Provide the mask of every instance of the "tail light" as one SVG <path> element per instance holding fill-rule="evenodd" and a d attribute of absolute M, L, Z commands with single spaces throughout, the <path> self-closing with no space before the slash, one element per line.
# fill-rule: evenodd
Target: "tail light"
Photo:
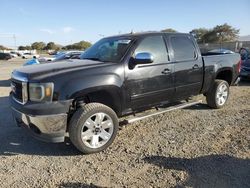
<path fill-rule="evenodd" d="M 237 65 L 237 72 L 240 73 L 241 68 L 242 60 L 240 60 Z"/>

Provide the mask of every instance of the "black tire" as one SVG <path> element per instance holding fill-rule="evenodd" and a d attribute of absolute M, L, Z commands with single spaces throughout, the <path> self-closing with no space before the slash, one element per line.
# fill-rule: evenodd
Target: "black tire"
<path fill-rule="evenodd" d="M 99 152 L 104 150 L 110 145 L 111 145 L 115 138 L 116 137 L 119 126 L 119 124 L 117 116 L 115 112 L 110 108 L 109 107 L 99 103 L 89 103 L 79 108 L 73 115 L 70 121 L 69 126 L 69 136 L 71 141 L 76 148 L 85 154 L 89 154 Z M 104 113 L 109 117 L 113 124 L 112 129 L 112 133 L 109 139 L 105 144 L 100 147 L 96 148 L 89 147 L 86 143 L 87 141 L 84 142 L 82 138 L 83 129 L 86 121 L 97 113 Z M 92 133 L 90 134 L 94 134 L 96 133 Z M 100 137 L 97 138 L 100 139 Z"/>
<path fill-rule="evenodd" d="M 226 103 L 229 97 L 229 85 L 226 81 L 222 80 L 220 80 L 216 79 L 214 83 L 210 89 L 206 94 L 206 100 L 209 107 L 216 109 L 222 108 Z M 227 96 L 225 98 L 225 102 L 222 104 L 221 105 L 217 99 L 217 95 L 219 91 L 219 88 L 223 85 L 224 85 L 227 91 Z"/>

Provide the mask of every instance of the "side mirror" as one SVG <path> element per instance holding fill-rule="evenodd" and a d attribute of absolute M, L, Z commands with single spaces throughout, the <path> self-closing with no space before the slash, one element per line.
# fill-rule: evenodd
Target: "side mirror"
<path fill-rule="evenodd" d="M 143 53 L 137 53 L 135 56 L 134 60 L 136 64 L 149 64 L 153 62 L 154 60 L 153 55 L 151 53 L 145 52 L 141 52 Z"/>

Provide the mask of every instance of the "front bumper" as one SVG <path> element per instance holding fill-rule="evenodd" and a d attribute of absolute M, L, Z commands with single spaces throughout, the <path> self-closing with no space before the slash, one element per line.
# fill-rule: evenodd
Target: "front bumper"
<path fill-rule="evenodd" d="M 31 115 L 25 114 L 19 111 L 14 108 L 12 108 L 12 112 L 14 119 L 15 123 L 19 126 L 25 127 L 32 135 L 33 136 L 38 139 L 47 142 L 53 142 L 55 143 L 60 142 L 64 142 L 66 129 L 67 125 L 67 115 L 66 113 L 49 115 Z"/>

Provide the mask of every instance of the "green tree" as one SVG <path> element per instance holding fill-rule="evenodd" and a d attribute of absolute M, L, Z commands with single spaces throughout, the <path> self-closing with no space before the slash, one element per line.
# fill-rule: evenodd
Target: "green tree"
<path fill-rule="evenodd" d="M 90 42 L 84 41 L 79 41 L 81 42 L 77 43 L 76 44 L 80 50 L 84 50 L 88 48 L 92 45 Z"/>
<path fill-rule="evenodd" d="M 35 42 L 33 43 L 32 43 L 31 47 L 33 48 L 31 49 L 42 50 L 46 47 L 46 44 L 43 42 Z"/>
<path fill-rule="evenodd" d="M 7 48 L 1 45 L 0 46 L 0 50 L 7 50 Z"/>
<path fill-rule="evenodd" d="M 47 50 L 59 50 L 60 48 L 60 46 L 55 44 L 54 42 L 51 42 L 47 43 L 47 44 L 45 48 Z"/>
<path fill-rule="evenodd" d="M 32 47 L 28 45 L 24 47 L 27 49 L 25 50 L 32 50 Z"/>
<path fill-rule="evenodd" d="M 29 45 L 25 46 L 20 46 L 19 45 L 18 50 L 32 50 L 31 46 L 27 46 Z"/>
<path fill-rule="evenodd" d="M 72 49 L 77 50 L 85 50 L 91 46 L 92 44 L 90 42 L 84 41 L 80 41 L 80 42 L 65 46 L 64 48 L 63 46 L 63 49 L 70 50 Z"/>
<path fill-rule="evenodd" d="M 166 28 L 166 29 L 161 30 L 161 32 L 169 32 L 176 33 L 179 32 L 174 29 L 170 28 Z"/>
<path fill-rule="evenodd" d="M 226 23 L 222 25 L 218 25 L 213 28 L 213 32 L 216 33 L 216 37 L 217 41 L 222 42 L 235 41 L 239 36 L 239 31 L 241 30 L 234 28 Z"/>
<path fill-rule="evenodd" d="M 20 46 L 19 45 L 18 50 L 26 50 L 26 47 L 24 46 Z"/>
<path fill-rule="evenodd" d="M 204 43 L 206 42 L 204 36 L 205 35 L 209 32 L 209 30 L 205 28 L 199 28 L 197 29 L 192 29 L 194 30 L 190 31 L 190 35 L 191 33 L 197 41 L 199 43 Z"/>
<path fill-rule="evenodd" d="M 239 33 L 239 29 L 237 29 L 225 23 L 226 24 L 220 25 L 218 25 L 211 29 L 203 29 L 205 28 L 199 29 L 195 29 L 190 32 L 191 33 L 199 40 L 196 41 L 206 43 L 218 43 L 234 41 L 238 38 Z"/>

